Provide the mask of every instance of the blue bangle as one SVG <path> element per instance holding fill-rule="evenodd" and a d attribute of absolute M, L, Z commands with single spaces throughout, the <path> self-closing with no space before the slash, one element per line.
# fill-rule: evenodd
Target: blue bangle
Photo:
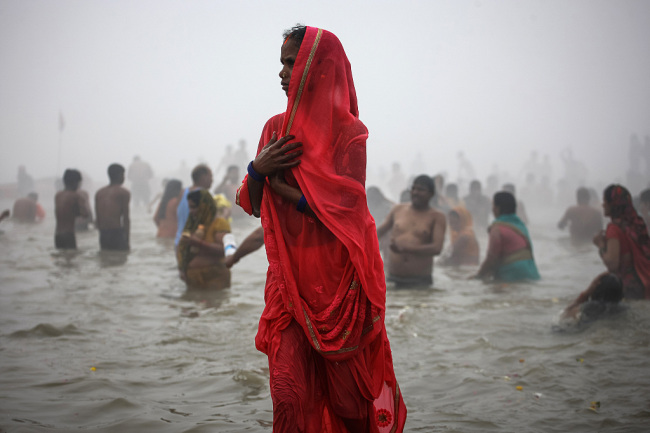
<path fill-rule="evenodd" d="M 250 176 L 255 180 L 259 182 L 264 182 L 266 176 L 263 176 L 256 172 L 253 167 L 253 161 L 251 161 L 248 166 L 247 170 L 249 175 Z"/>
<path fill-rule="evenodd" d="M 304 213 L 307 203 L 304 193 L 299 200 L 298 204 L 297 204 L 296 208 L 299 212 Z"/>

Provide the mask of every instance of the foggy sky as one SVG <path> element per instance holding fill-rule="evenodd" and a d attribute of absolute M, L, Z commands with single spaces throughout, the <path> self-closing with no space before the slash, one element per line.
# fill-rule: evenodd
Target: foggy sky
<path fill-rule="evenodd" d="M 331 30 L 340 38 L 352 65 L 361 119 L 369 127 L 368 170 L 373 172 L 397 159 L 408 173 L 419 152 L 430 174 L 446 170 L 453 178 L 457 170 L 457 153 L 462 150 L 485 178 L 494 164 L 515 174 L 533 150 L 552 159 L 555 179 L 563 173 L 558 153 L 568 147 L 588 164 L 593 179 L 624 180 L 630 134 L 650 135 L 650 1 L 460 1 L 329 1 L 321 5 L 273 1 L 176 1 L 0 0 L 0 182 L 15 182 L 17 166 L 23 163 L 34 177 L 60 175 L 65 167 L 78 167 L 101 183 L 106 182 L 105 169 L 112 161 L 128 165 L 136 153 L 152 164 L 158 176 L 177 168 L 181 159 L 191 166 L 201 159 L 216 167 L 226 145 L 245 139 L 252 157 L 266 119 L 287 109 L 278 74 L 282 31 L 298 22 Z M 59 112 L 66 126 L 59 132 Z"/>

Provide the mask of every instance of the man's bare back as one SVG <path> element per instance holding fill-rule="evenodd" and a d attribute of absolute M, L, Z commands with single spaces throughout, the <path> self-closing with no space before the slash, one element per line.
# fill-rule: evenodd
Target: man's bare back
<path fill-rule="evenodd" d="M 123 228 L 128 227 L 129 219 L 129 210 L 130 192 L 120 185 L 109 185 L 98 190 L 95 196 L 95 203 L 96 225 L 99 230 L 106 230 Z"/>
<path fill-rule="evenodd" d="M 562 229 L 569 223 L 569 229 L 571 237 L 574 242 L 579 242 L 586 243 L 590 242 L 593 238 L 603 227 L 603 219 L 602 212 L 592 206 L 586 205 L 579 205 L 568 208 L 562 219 L 558 224 L 558 228 Z"/>
<path fill-rule="evenodd" d="M 87 208 L 88 210 L 88 205 L 83 196 L 78 191 L 66 190 L 58 192 L 55 196 L 55 208 L 56 226 L 55 233 L 59 234 L 66 233 L 74 233 L 74 228 L 75 218 L 78 216 L 88 217 Z"/>

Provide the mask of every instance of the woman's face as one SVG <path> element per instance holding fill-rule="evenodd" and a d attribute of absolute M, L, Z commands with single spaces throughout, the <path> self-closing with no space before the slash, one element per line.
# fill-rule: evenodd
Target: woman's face
<path fill-rule="evenodd" d="M 603 208 L 604 215 L 607 217 L 611 217 L 611 207 L 609 203 L 608 204 L 606 200 L 603 200 L 602 206 Z"/>
<path fill-rule="evenodd" d="M 190 200 L 188 200 L 189 212 L 190 215 L 195 216 L 198 212 L 199 207 L 197 204 Z"/>
<path fill-rule="evenodd" d="M 281 52 L 281 58 L 280 60 L 283 66 L 279 75 L 281 79 L 281 85 L 286 94 L 288 95 L 288 90 L 294 64 L 300 48 L 298 44 L 293 40 L 289 39 L 282 45 Z"/>

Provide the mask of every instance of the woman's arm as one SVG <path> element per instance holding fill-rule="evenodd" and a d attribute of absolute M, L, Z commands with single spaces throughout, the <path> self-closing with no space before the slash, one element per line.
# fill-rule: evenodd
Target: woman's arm
<path fill-rule="evenodd" d="M 257 176 L 257 181 L 250 173 L 247 177 L 247 184 L 249 196 L 254 216 L 259 217 L 260 213 L 264 184 L 264 178 L 274 175 L 277 171 L 295 167 L 300 163 L 300 159 L 296 159 L 304 152 L 300 148 L 303 144 L 299 142 L 287 143 L 296 137 L 292 135 L 288 135 L 277 140 L 277 135 L 274 131 L 270 140 L 259 153 L 255 159 L 249 166 Z"/>
<path fill-rule="evenodd" d="M 287 183 L 284 177 L 284 170 L 279 170 L 274 175 L 269 178 L 270 183 L 273 190 L 284 199 L 295 205 L 297 207 L 303 195 L 302 191 L 297 187 L 292 186 Z M 313 218 L 318 219 L 311 205 L 307 202 L 305 202 L 304 213 Z"/>

